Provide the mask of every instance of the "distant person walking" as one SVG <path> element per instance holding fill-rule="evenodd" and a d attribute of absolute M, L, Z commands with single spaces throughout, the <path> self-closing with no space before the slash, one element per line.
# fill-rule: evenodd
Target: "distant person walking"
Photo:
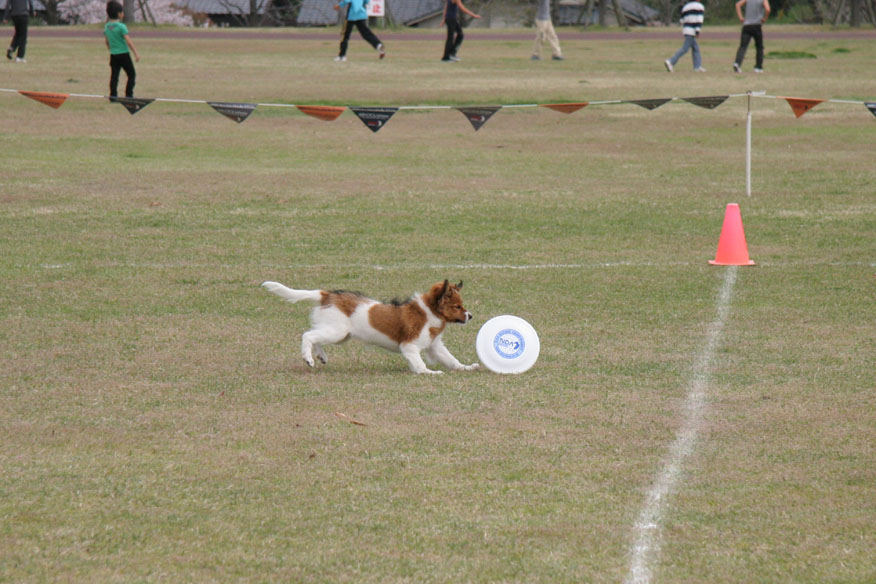
<path fill-rule="evenodd" d="M 763 72 L 764 47 L 763 40 L 762 25 L 768 17 L 771 11 L 769 0 L 738 0 L 735 5 L 736 12 L 739 19 L 743 23 L 741 34 L 740 43 L 733 66 L 734 73 L 742 73 L 741 66 L 748 46 L 752 38 L 755 42 L 756 52 L 756 60 L 754 72 L 759 73 Z M 742 10 L 743 5 L 745 9 L 744 16 Z"/>
<path fill-rule="evenodd" d="M 536 31 L 536 36 L 533 49 L 532 60 L 541 60 L 541 51 L 545 41 L 547 41 L 551 47 L 553 60 L 564 60 L 558 38 L 553 26 L 551 16 L 551 0 L 537 0 L 537 6 L 535 19 Z"/>
<path fill-rule="evenodd" d="M 349 40 L 354 26 L 356 27 L 362 38 L 378 51 L 379 59 L 383 59 L 386 53 L 383 45 L 377 36 L 372 32 L 367 23 L 367 6 L 370 0 L 342 0 L 335 6 L 335 10 L 342 10 L 346 6 L 346 13 L 344 29 L 344 33 L 340 45 L 339 55 L 333 60 L 340 62 L 345 62 Z"/>
<path fill-rule="evenodd" d="M 690 50 L 692 50 L 693 67 L 695 72 L 706 72 L 702 65 L 702 59 L 697 39 L 701 29 L 704 19 L 704 5 L 700 2 L 696 0 L 692 0 L 684 4 L 682 8 L 681 19 L 682 29 L 684 40 L 682 47 L 669 59 L 664 62 L 667 69 L 670 73 L 674 71 L 674 67 L 680 58 Z"/>
<path fill-rule="evenodd" d="M 117 0 L 110 0 L 105 7 L 108 18 L 104 31 L 106 45 L 110 52 L 110 61 L 111 73 L 109 85 L 110 101 L 115 100 L 118 94 L 118 84 L 121 70 L 125 71 L 127 78 L 125 97 L 132 97 L 136 81 L 136 73 L 131 56 L 132 52 L 135 60 L 139 62 L 140 57 L 129 36 L 128 28 L 122 21 L 124 14 L 123 6 Z"/>
<path fill-rule="evenodd" d="M 457 55 L 458 50 L 463 41 L 464 37 L 460 20 L 460 11 L 476 19 L 482 18 L 481 16 L 472 12 L 464 6 L 462 0 L 445 0 L 444 11 L 441 24 L 446 26 L 447 30 L 447 34 L 442 62 L 456 62 L 460 60 Z"/>
<path fill-rule="evenodd" d="M 27 63 L 25 58 L 28 32 L 29 19 L 34 13 L 32 0 L 7 0 L 3 18 L 3 23 L 8 22 L 11 16 L 14 27 L 14 33 L 9 47 L 6 53 L 7 59 L 14 60 L 18 63 Z"/>

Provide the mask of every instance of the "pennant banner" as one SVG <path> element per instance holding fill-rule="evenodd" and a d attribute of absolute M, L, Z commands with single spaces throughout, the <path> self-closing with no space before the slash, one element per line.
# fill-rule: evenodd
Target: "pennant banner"
<path fill-rule="evenodd" d="M 540 106 L 548 108 L 562 113 L 569 114 L 573 113 L 581 109 L 589 104 L 589 102 L 581 102 L 577 103 L 567 103 L 545 104 L 539 104 Z"/>
<path fill-rule="evenodd" d="M 706 109 L 714 109 L 726 101 L 729 96 L 725 95 L 723 96 L 715 96 L 697 97 L 681 98 L 685 101 Z"/>
<path fill-rule="evenodd" d="M 60 108 L 69 96 L 70 94 L 29 91 L 19 91 L 19 93 L 29 98 L 36 100 L 55 109 Z"/>
<path fill-rule="evenodd" d="M 300 112 L 324 121 L 334 121 L 348 108 L 373 132 L 379 131 L 400 109 L 444 109 L 448 106 L 353 107 L 320 105 L 295 105 Z M 706 109 L 715 109 L 731 97 L 746 97 L 742 94 L 694 97 L 662 98 L 584 102 L 517 104 L 505 107 L 544 107 L 566 114 L 571 114 L 589 105 L 631 103 L 651 111 L 676 98 Z M 764 97 L 787 100 L 797 119 L 821 103 L 826 102 L 862 104 L 876 117 L 876 101 L 869 102 L 813 98 L 798 98 L 778 96 L 766 96 L 764 92 L 748 92 L 747 96 Z M 219 113 L 238 123 L 245 121 L 258 106 L 271 107 L 280 105 L 268 103 L 211 102 L 198 100 L 197 103 L 206 103 Z M 4 92 L 18 93 L 55 109 L 60 108 L 70 96 L 107 99 L 100 96 L 11 89 L 0 89 Z M 463 114 L 477 132 L 502 106 L 449 106 Z M 122 105 L 133 115 L 154 101 L 162 101 L 162 99 L 118 98 L 109 99 Z M 191 100 L 164 99 L 164 101 L 178 101 L 195 102 Z"/>
<path fill-rule="evenodd" d="M 215 111 L 236 122 L 241 123 L 247 119 L 256 108 L 257 104 L 229 102 L 207 102 Z"/>
<path fill-rule="evenodd" d="M 350 110 L 354 112 L 357 117 L 374 133 L 378 132 L 399 109 L 396 107 L 350 107 Z"/>
<path fill-rule="evenodd" d="M 110 100 L 122 104 L 128 111 L 132 116 L 148 105 L 154 101 L 154 99 L 137 98 L 129 97 L 117 97 Z"/>
<path fill-rule="evenodd" d="M 819 104 L 825 100 L 817 99 L 794 98 L 784 97 L 791 107 L 796 117 L 799 118 Z"/>
<path fill-rule="evenodd" d="M 633 103 L 642 107 L 649 110 L 653 110 L 657 108 L 670 101 L 671 101 L 671 98 L 658 98 L 656 99 L 630 100 L 629 103 Z"/>
<path fill-rule="evenodd" d="M 496 112 L 500 110 L 502 106 L 483 106 L 481 107 L 454 107 L 459 111 L 468 119 L 476 131 L 480 129 Z"/>
<path fill-rule="evenodd" d="M 324 121 L 333 121 L 339 117 L 346 108 L 342 106 L 318 106 L 298 105 L 297 108 L 301 112 Z"/>

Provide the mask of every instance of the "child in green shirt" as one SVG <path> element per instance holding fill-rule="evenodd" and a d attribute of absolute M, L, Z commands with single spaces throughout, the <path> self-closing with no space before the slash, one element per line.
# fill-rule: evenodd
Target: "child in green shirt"
<path fill-rule="evenodd" d="M 139 55 L 129 36 L 127 27 L 121 20 L 124 15 L 123 7 L 117 0 L 111 0 L 107 3 L 106 10 L 108 18 L 104 31 L 106 45 L 110 52 L 110 65 L 111 69 L 110 86 L 110 101 L 114 100 L 117 96 L 117 90 L 120 72 L 123 68 L 127 76 L 126 97 L 133 97 L 133 90 L 135 85 L 136 73 L 131 57 L 131 51 L 135 60 L 139 63 Z"/>

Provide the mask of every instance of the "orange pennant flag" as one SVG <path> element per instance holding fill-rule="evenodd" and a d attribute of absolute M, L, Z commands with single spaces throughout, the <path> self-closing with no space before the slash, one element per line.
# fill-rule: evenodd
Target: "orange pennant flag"
<path fill-rule="evenodd" d="M 796 117 L 799 118 L 819 104 L 823 102 L 823 99 L 796 98 L 784 97 L 791 107 Z"/>
<path fill-rule="evenodd" d="M 341 106 L 316 106 L 298 105 L 297 108 L 303 113 L 324 121 L 333 121 L 339 117 L 347 107 Z"/>
<path fill-rule="evenodd" d="M 25 96 L 40 102 L 53 108 L 56 109 L 60 108 L 69 96 L 70 94 L 29 91 L 20 90 L 19 93 Z"/>
<path fill-rule="evenodd" d="M 544 104 L 539 104 L 540 106 L 548 108 L 562 113 L 569 114 L 573 113 L 589 105 L 589 102 L 579 102 L 577 103 L 566 103 Z"/>

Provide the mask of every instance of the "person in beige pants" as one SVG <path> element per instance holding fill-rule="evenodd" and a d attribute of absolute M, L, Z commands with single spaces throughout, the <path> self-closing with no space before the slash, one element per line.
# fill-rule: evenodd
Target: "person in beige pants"
<path fill-rule="evenodd" d="M 533 49 L 532 60 L 541 60 L 541 48 L 546 40 L 551 48 L 553 60 L 562 60 L 564 59 L 557 35 L 552 24 L 550 8 L 550 0 L 537 0 L 537 7 L 535 21 L 537 32 Z"/>

